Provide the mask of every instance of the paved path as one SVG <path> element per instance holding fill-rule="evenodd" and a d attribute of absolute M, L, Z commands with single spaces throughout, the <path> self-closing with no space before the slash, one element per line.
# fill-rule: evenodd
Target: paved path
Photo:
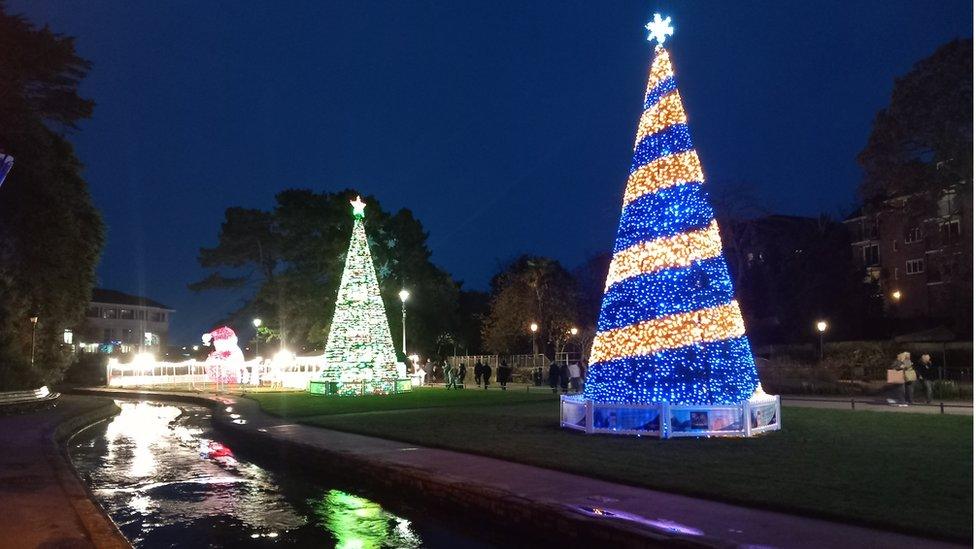
<path fill-rule="evenodd" d="M 908 406 L 900 406 L 890 405 L 881 398 L 862 397 L 854 397 L 853 409 L 860 411 L 866 410 L 871 411 L 901 413 L 945 414 L 973 416 L 973 403 L 964 401 L 945 401 L 942 406 L 937 402 L 930 404 L 919 403 Z M 791 406 L 830 409 L 852 409 L 851 397 L 810 396 L 788 396 L 781 397 L 782 405 Z"/>
<path fill-rule="evenodd" d="M 76 428 L 115 412 L 111 400 L 72 396 L 62 396 L 54 408 L 16 415 L 0 416 L 0 535 L 0 546 L 7 548 L 49 547 L 54 548 L 83 548 L 87 547 L 110 548 L 129 546 L 113 524 L 89 498 L 86 489 L 67 462 L 55 437 L 59 426 L 67 422 Z M 60 431 L 68 435 L 74 429 L 69 427 Z"/>
<path fill-rule="evenodd" d="M 596 509 L 603 515 L 589 520 L 622 522 L 629 529 L 642 528 L 656 536 L 667 536 L 675 542 L 700 542 L 709 546 L 805 548 L 845 547 L 880 548 L 945 548 L 958 546 L 938 541 L 817 519 L 743 507 L 613 483 L 472 454 L 420 447 L 405 443 L 302 425 L 263 413 L 256 401 L 236 396 L 212 396 L 221 402 L 214 419 L 240 432 L 264 439 L 270 444 L 289 445 L 293 448 L 312 448 L 368 463 L 402 475 L 413 473 L 435 478 L 458 489 L 476 489 L 517 505 L 542 506 L 569 514 L 584 515 L 583 508 Z M 172 397 L 172 393 L 142 393 L 148 396 Z M 619 518 L 609 518 L 608 512 Z"/>

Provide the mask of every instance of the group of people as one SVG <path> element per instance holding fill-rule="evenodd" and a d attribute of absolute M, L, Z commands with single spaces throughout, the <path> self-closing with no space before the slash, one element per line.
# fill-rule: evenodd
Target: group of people
<path fill-rule="evenodd" d="M 907 404 L 914 404 L 913 396 L 915 383 L 920 380 L 924 385 L 926 397 L 926 403 L 931 403 L 933 395 L 933 385 L 939 378 L 938 367 L 932 362 L 930 354 L 923 354 L 917 364 L 912 362 L 911 355 L 908 351 L 898 354 L 891 366 L 890 370 L 897 372 L 889 376 L 889 381 L 903 386 L 904 397 L 903 402 Z M 894 404 L 901 400 L 900 395 L 891 395 L 898 398 L 888 398 L 889 403 Z"/>
<path fill-rule="evenodd" d="M 554 394 L 560 390 L 565 393 L 582 391 L 586 367 L 579 363 L 566 361 L 559 363 L 552 361 L 549 366 L 547 378 L 549 386 Z M 430 385 L 442 381 L 447 389 L 460 389 L 464 387 L 468 368 L 464 362 L 453 364 L 449 361 L 438 363 L 428 359 L 426 363 L 417 367 L 424 372 L 425 385 Z M 507 390 L 509 384 L 513 379 L 513 368 L 503 358 L 494 371 L 490 363 L 477 361 L 473 367 L 475 382 L 478 388 L 488 389 L 491 384 L 492 375 L 495 374 L 495 379 L 502 390 Z M 546 379 L 542 367 L 537 367 L 532 372 L 532 380 L 537 387 L 541 387 Z"/>
<path fill-rule="evenodd" d="M 571 392 L 577 393 L 582 391 L 585 374 L 585 367 L 576 362 L 570 363 L 567 360 L 559 364 L 553 361 L 549 364 L 548 375 L 548 383 L 553 393 L 557 393 L 557 388 L 561 390 L 564 394 Z M 538 367 L 534 375 L 537 387 L 542 384 L 542 368 Z"/>

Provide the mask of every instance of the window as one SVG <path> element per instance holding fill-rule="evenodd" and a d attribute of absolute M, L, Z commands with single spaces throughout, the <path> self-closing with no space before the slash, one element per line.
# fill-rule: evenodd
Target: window
<path fill-rule="evenodd" d="M 940 236 L 942 245 L 948 245 L 960 242 L 960 223 L 958 219 L 954 219 L 940 224 Z"/>
<path fill-rule="evenodd" d="M 878 265 L 880 260 L 879 255 L 879 248 L 878 244 L 873 244 L 862 247 L 862 251 L 865 266 L 871 266 Z"/>
<path fill-rule="evenodd" d="M 69 329 L 65 329 L 63 332 L 63 343 L 69 345 L 73 344 L 73 331 Z"/>
<path fill-rule="evenodd" d="M 159 336 L 150 332 L 144 332 L 144 346 L 155 346 L 159 345 Z"/>
<path fill-rule="evenodd" d="M 153 312 L 151 315 L 151 320 L 154 322 L 165 322 L 165 313 L 159 312 Z"/>
<path fill-rule="evenodd" d="M 896 239 L 892 240 L 892 250 L 893 252 L 897 252 L 898 250 L 898 241 L 899 240 Z"/>
<path fill-rule="evenodd" d="M 122 329 L 122 341 L 126 343 L 137 343 L 133 336 L 133 329 Z"/>
<path fill-rule="evenodd" d="M 113 334 L 112 333 L 112 329 L 106 327 L 103 331 L 103 342 L 110 342 L 112 339 Z"/>
<path fill-rule="evenodd" d="M 134 311 L 131 309 L 124 309 L 124 308 L 120 310 L 119 317 L 121 319 L 134 319 Z"/>
<path fill-rule="evenodd" d="M 906 261 L 906 274 L 910 275 L 923 273 L 925 272 L 924 263 L 924 259 L 914 259 Z"/>
<path fill-rule="evenodd" d="M 86 310 L 86 317 L 91 318 L 98 318 L 100 315 L 100 308 L 96 306 L 88 306 Z"/>
<path fill-rule="evenodd" d="M 898 280 L 899 278 L 899 270 L 896 266 L 893 270 L 893 280 Z"/>
<path fill-rule="evenodd" d="M 117 319 L 117 309 L 111 308 L 103 308 L 102 311 L 102 318 L 107 319 Z"/>
<path fill-rule="evenodd" d="M 906 231 L 905 240 L 906 243 L 912 243 L 917 242 L 922 240 L 922 232 L 919 226 L 915 226 L 910 228 Z"/>
<path fill-rule="evenodd" d="M 135 312 L 137 321 L 138 320 L 144 320 L 145 318 L 145 311 L 143 310 L 136 310 Z"/>

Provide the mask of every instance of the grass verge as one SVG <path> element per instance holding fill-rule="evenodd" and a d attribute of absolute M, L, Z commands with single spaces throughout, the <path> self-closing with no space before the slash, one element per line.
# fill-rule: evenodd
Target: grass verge
<path fill-rule="evenodd" d="M 973 531 L 973 417 L 848 411 L 785 407 L 783 413 L 784 431 L 752 439 L 657 439 L 586 435 L 559 429 L 555 398 L 544 394 L 430 390 L 392 397 L 370 397 L 355 399 L 332 399 L 295 393 L 252 395 L 269 412 L 295 418 L 304 423 L 429 446 L 480 454 L 639 486 L 767 508 L 877 526 L 929 536 L 971 540 Z"/>

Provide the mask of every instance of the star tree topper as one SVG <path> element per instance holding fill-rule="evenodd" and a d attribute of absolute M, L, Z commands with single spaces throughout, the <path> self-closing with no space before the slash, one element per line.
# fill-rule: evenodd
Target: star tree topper
<path fill-rule="evenodd" d="M 645 27 L 649 32 L 647 39 L 649 41 L 656 41 L 658 45 L 664 46 L 663 45 L 667 37 L 673 35 L 675 29 L 670 25 L 671 21 L 671 17 L 669 16 L 663 19 L 659 13 L 655 13 L 653 21 L 647 23 Z"/>
<path fill-rule="evenodd" d="M 361 199 L 359 195 L 355 200 L 350 202 L 353 207 L 353 213 L 354 217 L 358 218 L 362 218 L 364 215 L 364 211 L 366 204 Z"/>

